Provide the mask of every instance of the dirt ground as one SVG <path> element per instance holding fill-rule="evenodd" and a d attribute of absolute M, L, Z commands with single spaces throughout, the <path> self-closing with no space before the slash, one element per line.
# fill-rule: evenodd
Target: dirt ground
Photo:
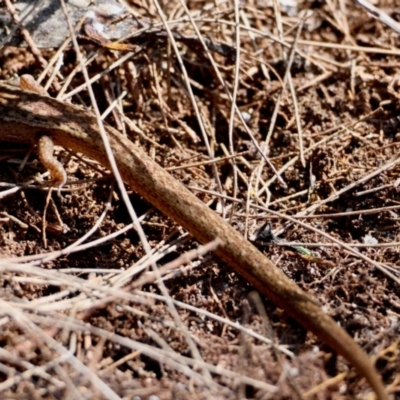
<path fill-rule="evenodd" d="M 110 70 L 92 83 L 101 113 L 114 106 L 104 119 L 129 137 L 249 239 L 268 221 L 280 239 L 310 249 L 311 255 L 298 254 L 293 248 L 260 240 L 255 243 L 267 256 L 317 302 L 358 342 L 372 359 L 392 398 L 400 398 L 400 146 L 400 34 L 351 0 L 207 2 L 187 1 L 192 23 L 181 1 L 170 1 L 160 5 L 172 32 L 169 39 L 155 2 L 125 1 L 126 17 L 137 26 L 115 51 L 103 37 L 90 37 L 89 29 L 79 31 L 78 40 L 90 76 Z M 371 389 L 349 364 L 264 297 L 259 295 L 245 280 L 209 252 L 184 261 L 176 258 L 200 246 L 197 242 L 127 187 L 128 192 L 162 276 L 163 286 L 151 270 L 143 243 L 134 229 L 120 193 L 106 169 L 94 162 L 60 147 L 57 152 L 68 173 L 68 183 L 60 192 L 48 190 L 37 175 L 46 172 L 33 151 L 21 171 L 19 167 L 28 149 L 4 143 L 0 173 L 0 241 L 0 385 L 1 399 L 299 399 L 373 399 Z M 3 42 L 0 52 L 0 80 L 28 73 L 38 78 L 50 63 L 42 85 L 49 84 L 49 95 L 90 107 L 90 101 L 73 45 L 65 46 L 62 63 L 55 48 L 36 48 L 33 32 L 21 47 Z M 397 0 L 379 0 L 372 4 L 400 23 L 400 7 Z M 2 19 L 12 14 L 11 1 L 0 1 Z M 15 40 L 23 35 L 10 20 L 8 27 Z M 258 142 L 273 168 L 260 156 L 250 136 Z M 232 96 L 239 112 L 232 107 Z"/>

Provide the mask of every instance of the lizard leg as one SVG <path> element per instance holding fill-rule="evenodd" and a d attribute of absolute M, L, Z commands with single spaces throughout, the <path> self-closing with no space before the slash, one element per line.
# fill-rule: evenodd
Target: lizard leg
<path fill-rule="evenodd" d="M 54 150 L 54 146 L 52 138 L 46 135 L 43 135 L 38 138 L 38 154 L 42 163 L 49 171 L 52 177 L 50 184 L 53 187 L 60 188 L 67 182 L 67 175 L 61 163 L 53 156 Z M 20 78 L 20 87 L 25 90 L 30 91 L 47 96 L 47 94 L 42 86 L 36 82 L 34 78 L 30 75 L 22 75 Z"/>
<path fill-rule="evenodd" d="M 48 170 L 52 176 L 52 180 L 49 184 L 53 187 L 60 188 L 66 183 L 67 179 L 67 175 L 63 166 L 53 155 L 54 149 L 54 145 L 51 136 L 43 135 L 39 137 L 37 145 L 38 150 L 38 154 L 41 162 Z"/>

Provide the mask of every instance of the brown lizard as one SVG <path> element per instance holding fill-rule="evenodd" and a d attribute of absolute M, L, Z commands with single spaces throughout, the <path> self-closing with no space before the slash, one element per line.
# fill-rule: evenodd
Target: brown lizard
<path fill-rule="evenodd" d="M 379 400 L 387 400 L 387 396 L 381 378 L 362 349 L 332 318 L 327 315 L 313 299 L 304 292 L 247 240 L 180 183 L 156 163 L 139 148 L 112 127 L 104 124 L 123 180 L 131 187 L 161 211 L 183 227 L 203 244 L 219 237 L 223 244 L 214 252 L 254 286 L 339 354 L 346 358 L 369 383 L 374 390 Z M 0 82 L 0 140 L 35 144 L 41 136 L 51 138 L 56 144 L 91 157 L 107 167 L 109 163 L 104 149 L 96 119 L 93 115 L 76 106 L 58 101 L 42 94 L 28 91 Z"/>

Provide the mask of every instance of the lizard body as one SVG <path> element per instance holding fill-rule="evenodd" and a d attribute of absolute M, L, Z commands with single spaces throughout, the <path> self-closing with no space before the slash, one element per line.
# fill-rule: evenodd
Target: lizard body
<path fill-rule="evenodd" d="M 355 342 L 333 319 L 323 312 L 319 305 L 303 291 L 246 239 L 168 173 L 157 164 L 139 148 L 113 128 L 104 124 L 123 180 L 148 201 L 188 231 L 202 243 L 206 243 L 218 237 L 222 240 L 222 244 L 215 253 L 256 288 L 338 353 L 345 357 L 369 383 L 380 400 L 386 400 L 387 396 L 380 377 L 365 353 Z M 91 157 L 105 166 L 109 166 L 95 117 L 77 106 L 61 102 L 41 94 L 26 91 L 0 82 L 0 141 L 8 141 L 34 143 L 38 136 L 43 134 L 51 137 L 56 144 Z"/>

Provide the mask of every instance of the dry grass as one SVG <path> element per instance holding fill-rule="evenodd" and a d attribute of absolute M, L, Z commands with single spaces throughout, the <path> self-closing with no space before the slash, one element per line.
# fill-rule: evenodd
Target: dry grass
<path fill-rule="evenodd" d="M 373 357 L 389 392 L 400 395 L 400 302 L 399 277 L 400 215 L 398 139 L 399 124 L 399 35 L 350 0 L 300 1 L 287 10 L 278 1 L 220 2 L 145 2 L 131 2 L 130 11 L 141 25 L 119 48 L 100 40 L 77 37 L 99 108 L 107 122 L 124 132 L 170 172 L 248 237 L 267 220 L 283 239 L 308 246 L 326 263 L 311 262 L 279 246 L 262 246 L 265 253 L 334 317 Z M 348 366 L 265 298 L 260 299 L 244 280 L 203 249 L 176 260 L 199 245 L 131 191 L 127 192 L 146 234 L 146 243 L 132 228 L 130 216 L 122 196 L 100 166 L 60 148 L 59 154 L 66 166 L 70 183 L 46 205 L 47 192 L 37 185 L 26 188 L 5 184 L 1 195 L 0 390 L 3 399 L 137 399 L 264 399 L 313 398 L 317 399 L 366 398 L 371 390 Z M 52 96 L 90 106 L 88 91 L 75 50 L 69 43 L 62 50 L 35 49 L 34 40 L 28 36 L 28 50 L 5 46 L 0 51 L 1 78 L 28 72 L 42 79 Z M 19 183 L 43 168 L 30 158 L 22 173 L 12 164 L 2 164 L 1 181 Z M 396 19 L 395 0 L 381 0 L 375 5 Z M 11 148 L 12 161 L 25 155 Z M 158 273 L 151 272 L 151 259 L 161 267 Z"/>

